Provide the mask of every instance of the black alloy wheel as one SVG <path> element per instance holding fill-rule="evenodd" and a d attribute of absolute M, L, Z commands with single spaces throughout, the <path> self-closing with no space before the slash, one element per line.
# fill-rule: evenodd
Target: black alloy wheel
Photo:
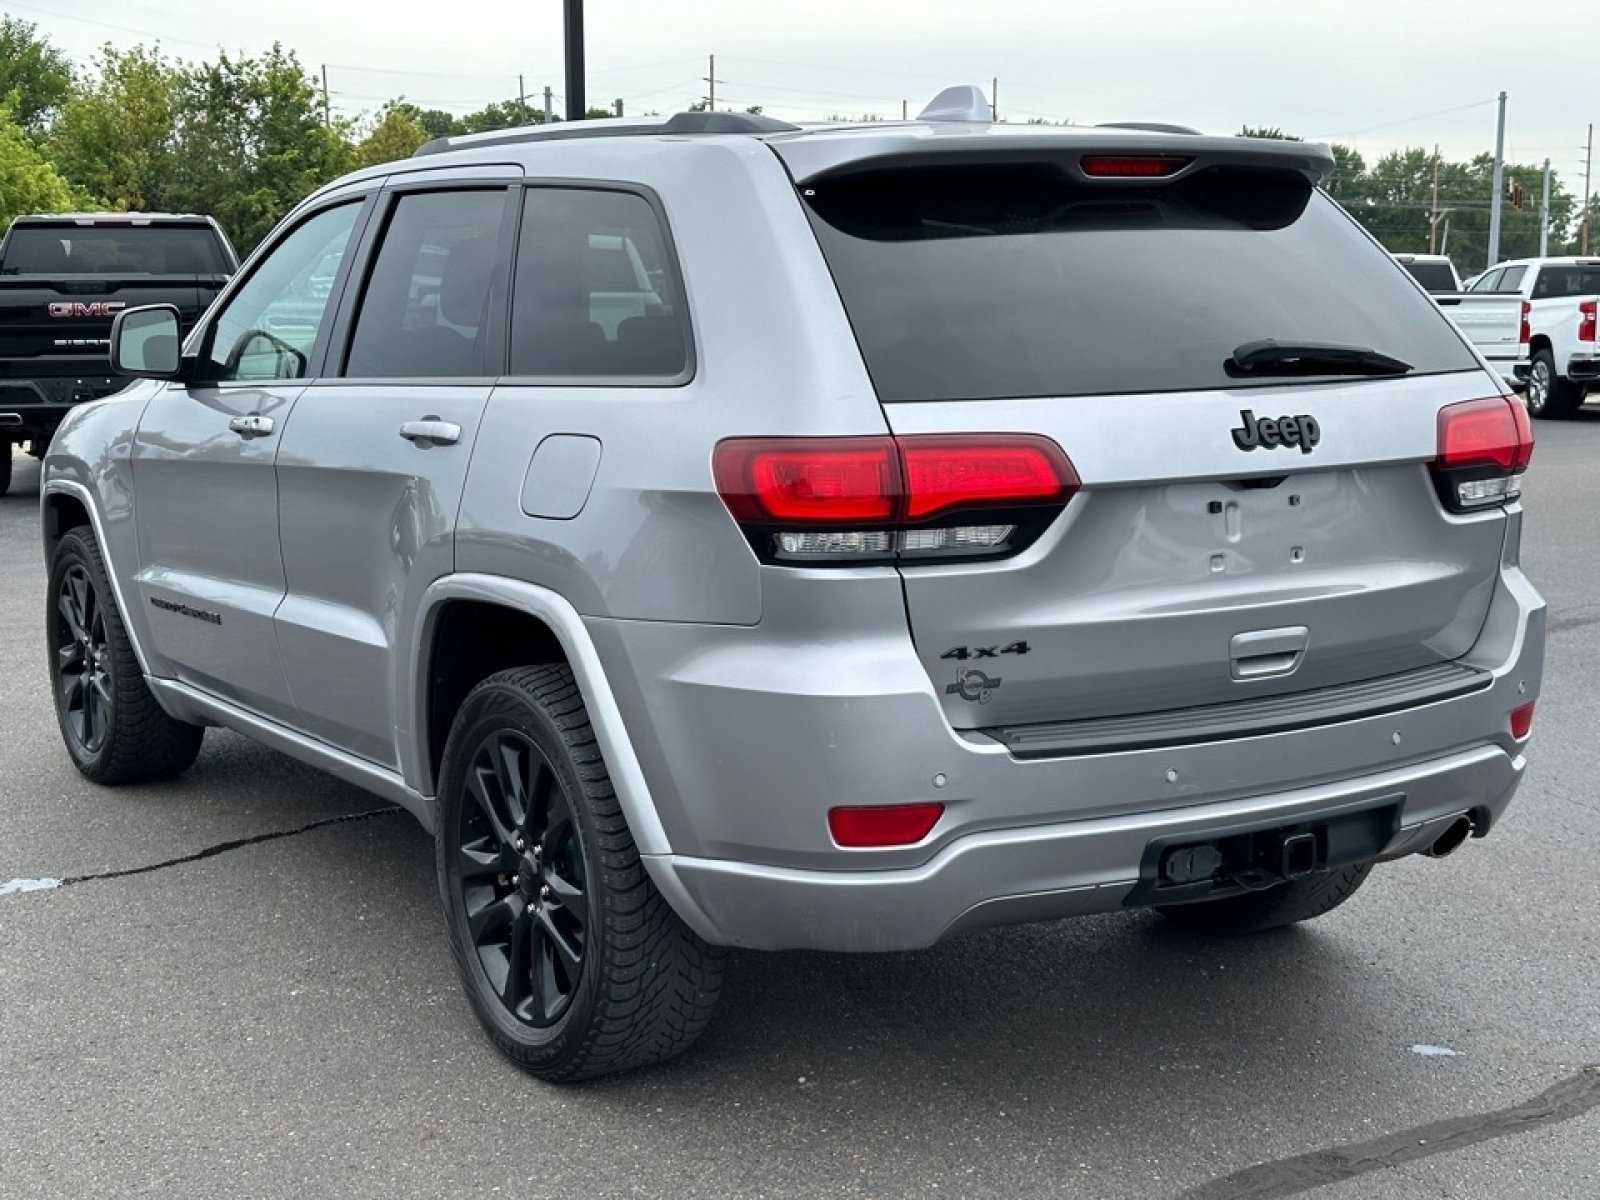
<path fill-rule="evenodd" d="M 568 1011 L 583 973 L 591 917 L 582 855 L 570 800 L 547 760 L 529 738 L 517 731 L 499 730 L 483 738 L 472 753 L 455 841 L 458 846 L 455 882 L 479 964 L 507 1012 L 517 1021 L 536 1028 L 548 1028 Z"/>
<path fill-rule="evenodd" d="M 475 686 L 454 717 L 441 764 L 435 814 L 436 866 L 447 931 L 463 987 L 481 1025 L 504 1055 L 534 1075 L 550 1081 L 573 1081 L 660 1062 L 687 1049 L 707 1025 L 721 985 L 725 952 L 697 938 L 665 902 L 641 860 L 572 672 L 564 663 L 503 670 Z"/>
<path fill-rule="evenodd" d="M 76 757 L 90 758 L 102 750 L 110 729 L 114 700 L 110 667 L 111 655 L 104 611 L 97 591 L 85 565 L 75 564 L 64 573 L 57 590 L 54 644 L 57 688 L 63 728 Z"/>

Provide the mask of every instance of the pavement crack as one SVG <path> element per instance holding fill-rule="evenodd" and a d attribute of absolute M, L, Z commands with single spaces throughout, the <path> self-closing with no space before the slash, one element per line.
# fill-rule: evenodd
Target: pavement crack
<path fill-rule="evenodd" d="M 1314 1151 L 1299 1156 L 1256 1165 L 1182 1193 L 1178 1200 L 1279 1200 L 1376 1170 L 1391 1169 L 1412 1161 L 1570 1120 L 1600 1106 L 1600 1065 L 1592 1063 L 1523 1104 L 1492 1112 L 1442 1120 L 1357 1144 Z"/>
<path fill-rule="evenodd" d="M 405 811 L 395 805 L 327 818 L 289 829 L 272 831 L 248 837 L 221 842 L 192 853 L 155 863 L 104 872 L 63 877 L 56 883 L 60 888 L 88 882 L 109 880 L 145 874 L 199 861 L 235 850 L 296 836 L 322 828 L 397 814 Z"/>

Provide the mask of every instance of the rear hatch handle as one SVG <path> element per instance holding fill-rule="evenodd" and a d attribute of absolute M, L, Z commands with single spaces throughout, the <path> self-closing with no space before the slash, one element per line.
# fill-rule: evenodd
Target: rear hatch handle
<path fill-rule="evenodd" d="M 1302 662 L 1309 640 L 1308 626 L 1294 626 L 1246 632 L 1234 636 L 1230 643 L 1230 657 L 1233 679 L 1242 681 L 1284 676 L 1293 673 Z"/>

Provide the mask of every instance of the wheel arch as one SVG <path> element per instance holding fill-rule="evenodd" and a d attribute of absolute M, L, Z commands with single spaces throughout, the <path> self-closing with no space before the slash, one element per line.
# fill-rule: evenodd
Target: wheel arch
<path fill-rule="evenodd" d="M 485 677 L 509 667 L 564 661 L 577 681 L 619 801 L 641 855 L 670 853 L 666 835 L 594 644 L 576 609 L 560 595 L 533 584 L 488 575 L 458 574 L 436 581 L 424 595 L 412 647 L 409 669 L 401 673 L 409 688 L 408 708 L 413 736 L 402 738 L 408 758 L 402 767 L 418 792 L 436 795 L 439 769 L 449 728 L 465 696 Z"/>
<path fill-rule="evenodd" d="M 1553 355 L 1553 343 L 1548 334 L 1539 333 L 1532 336 L 1529 342 L 1528 354 L 1530 358 L 1542 350 L 1549 352 Z"/>
<path fill-rule="evenodd" d="M 115 552 L 94 496 L 82 482 L 66 478 L 48 478 L 41 483 L 41 535 L 46 564 L 50 563 L 62 539 L 73 529 L 87 527 L 95 539 L 105 563 L 108 580 L 136 659 L 142 672 L 148 677 L 152 675 L 151 664 L 142 636 L 143 630 L 136 611 L 130 608 L 114 556 Z"/>

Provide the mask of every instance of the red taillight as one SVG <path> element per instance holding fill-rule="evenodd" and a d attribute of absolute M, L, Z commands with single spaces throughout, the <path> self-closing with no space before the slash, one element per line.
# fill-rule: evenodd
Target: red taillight
<path fill-rule="evenodd" d="M 895 437 L 732 439 L 718 444 L 712 457 L 715 487 L 762 557 L 778 561 L 885 561 L 908 556 L 992 556 L 1013 552 L 1051 520 L 1079 488 L 1078 476 L 1061 448 L 1046 437 L 1018 434 L 935 435 Z"/>
<path fill-rule="evenodd" d="M 1165 178 L 1176 174 L 1192 162 L 1192 158 L 1171 156 L 1092 155 L 1085 155 L 1080 160 L 1080 167 L 1085 175 L 1094 178 Z"/>
<path fill-rule="evenodd" d="M 1530 736 L 1536 706 L 1536 702 L 1529 702 L 1513 710 L 1510 715 L 1510 730 L 1514 740 L 1523 741 Z"/>
<path fill-rule="evenodd" d="M 1526 346 L 1531 342 L 1531 313 L 1532 309 L 1531 302 L 1524 299 L 1521 304 L 1521 315 L 1519 339 L 1519 344 Z"/>
<path fill-rule="evenodd" d="M 829 829 L 835 843 L 842 847 L 883 847 L 915 844 L 922 840 L 936 825 L 944 810 L 943 803 L 921 802 L 899 805 L 838 807 L 831 809 L 828 814 Z"/>
<path fill-rule="evenodd" d="M 1460 512 L 1508 502 L 1519 497 L 1522 474 L 1531 460 L 1534 438 L 1526 409 L 1516 397 L 1494 397 L 1446 406 L 1437 413 L 1438 447 L 1433 469 L 1443 499 L 1450 510 Z"/>
<path fill-rule="evenodd" d="M 1597 300 L 1586 300 L 1581 302 L 1578 307 L 1579 315 L 1578 340 L 1591 342 L 1596 340 L 1597 330 Z"/>
<path fill-rule="evenodd" d="M 899 458 L 892 437 L 865 437 L 861 438 L 728 441 L 716 446 L 713 467 L 717 487 L 736 519 L 774 522 L 789 525 L 879 524 L 892 520 L 901 488 Z"/>

